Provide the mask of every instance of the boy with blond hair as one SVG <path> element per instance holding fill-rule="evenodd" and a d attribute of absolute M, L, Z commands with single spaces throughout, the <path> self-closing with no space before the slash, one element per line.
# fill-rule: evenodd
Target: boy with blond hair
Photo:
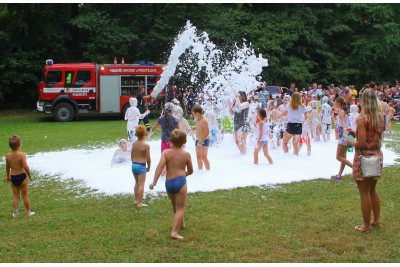
<path fill-rule="evenodd" d="M 160 161 L 156 169 L 153 182 L 148 186 L 153 190 L 165 166 L 166 168 L 166 178 L 165 185 L 168 196 L 170 198 L 173 208 L 174 216 L 171 234 L 171 238 L 176 239 L 184 239 L 177 232 L 185 227 L 184 220 L 184 213 L 186 205 L 187 195 L 187 190 L 186 177 L 193 173 L 193 168 L 191 158 L 191 154 L 182 149 L 187 140 L 187 135 L 182 130 L 176 129 L 170 133 L 170 140 L 172 144 L 172 149 L 163 150 Z"/>
<path fill-rule="evenodd" d="M 28 195 L 28 182 L 26 178 L 28 176 L 31 181 L 33 176 L 31 175 L 29 166 L 28 166 L 25 153 L 19 152 L 22 145 L 22 142 L 20 137 L 16 135 L 9 136 L 9 145 L 12 150 L 11 152 L 6 154 L 6 173 L 7 177 L 6 180 L 11 182 L 11 186 L 13 194 L 13 213 L 12 215 L 15 219 L 19 214 L 18 207 L 21 193 L 26 210 L 27 217 L 36 214 L 30 210 L 30 201 Z"/>
<path fill-rule="evenodd" d="M 144 187 L 146 177 L 146 173 L 149 172 L 151 164 L 150 150 L 150 146 L 145 142 L 145 138 L 147 135 L 147 131 L 144 125 L 136 126 L 135 135 L 138 139 L 138 140 L 132 143 L 131 153 L 132 167 L 132 172 L 134 176 L 135 180 L 135 184 L 134 191 L 135 199 L 134 203 L 139 207 L 146 207 L 147 205 L 143 203 Z M 146 161 L 147 163 L 147 169 L 146 166 Z"/>
<path fill-rule="evenodd" d="M 206 170 L 210 170 L 210 163 L 207 157 L 208 153 L 208 148 L 210 143 L 209 136 L 210 131 L 209 126 L 207 119 L 203 115 L 203 108 L 199 105 L 195 105 L 192 109 L 192 114 L 196 120 L 195 126 L 191 129 L 196 131 L 196 154 L 198 166 L 198 169 L 201 170 L 203 169 L 203 163 L 204 163 Z"/>

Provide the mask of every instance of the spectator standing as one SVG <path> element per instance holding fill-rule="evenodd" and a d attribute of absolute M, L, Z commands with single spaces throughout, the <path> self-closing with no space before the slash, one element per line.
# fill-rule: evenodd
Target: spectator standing
<path fill-rule="evenodd" d="M 357 123 L 356 140 L 354 141 L 347 139 L 348 144 L 355 147 L 355 151 L 353 163 L 353 170 L 352 175 L 354 180 L 356 181 L 360 196 L 360 201 L 363 220 L 363 224 L 355 226 L 355 231 L 367 232 L 371 231 L 372 227 L 377 228 L 381 228 L 380 215 L 380 197 L 376 189 L 377 182 L 380 178 L 381 174 L 376 177 L 371 177 L 367 178 L 362 175 L 360 155 L 379 155 L 382 169 L 382 164 L 383 156 L 381 150 L 381 146 L 383 139 L 383 126 L 384 122 L 381 108 L 377 100 L 376 94 L 371 87 L 375 84 L 373 82 L 370 87 L 360 92 L 360 101 L 362 106 L 362 110 L 356 122 Z M 373 219 L 371 222 L 371 211 L 373 214 Z"/>

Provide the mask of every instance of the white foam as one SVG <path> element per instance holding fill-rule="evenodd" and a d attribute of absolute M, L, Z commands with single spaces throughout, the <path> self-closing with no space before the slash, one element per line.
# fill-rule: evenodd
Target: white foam
<path fill-rule="evenodd" d="M 260 151 L 259 156 L 259 165 L 253 165 L 253 148 L 249 145 L 247 155 L 241 155 L 238 150 L 231 134 L 225 134 L 223 143 L 216 147 L 210 147 L 208 156 L 211 163 L 211 171 L 197 171 L 197 166 L 194 142 L 189 139 L 185 149 L 191 153 L 195 171 L 193 175 L 188 176 L 188 192 L 195 192 L 202 191 L 206 192 L 221 189 L 231 189 L 239 187 L 281 184 L 320 178 L 329 179 L 331 175 L 337 174 L 339 167 L 339 162 L 335 159 L 337 142 L 336 140 L 316 142 L 312 143 L 312 155 L 307 157 L 305 146 L 298 157 L 291 154 L 291 152 L 285 155 L 280 147 L 270 151 L 274 164 L 270 166 Z M 49 179 L 59 176 L 63 179 L 74 179 L 83 181 L 87 186 L 109 195 L 124 193 L 133 194 L 134 180 L 129 163 L 111 167 L 110 162 L 116 147 L 105 147 L 93 149 L 70 149 L 62 151 L 38 153 L 28 157 L 28 163 L 32 170 Z M 152 164 L 151 170 L 147 174 L 145 185 L 145 194 L 156 192 L 165 192 L 164 180 L 160 179 L 155 189 L 151 191 L 148 186 L 153 180 L 154 172 L 160 158 L 160 141 L 150 141 Z M 393 151 L 383 148 L 384 166 L 394 164 L 397 156 Z M 351 174 L 351 169 L 346 167 L 343 174 Z M 348 153 L 348 159 L 352 161 L 354 153 Z"/>
<path fill-rule="evenodd" d="M 268 67 L 268 60 L 263 58 L 261 54 L 257 56 L 255 52 L 251 47 L 251 44 L 247 45 L 244 41 L 240 47 L 238 44 L 231 48 L 221 49 L 211 42 L 207 33 L 203 32 L 198 36 L 195 27 L 188 20 L 183 31 L 177 36 L 164 71 L 163 72 L 151 95 L 154 99 L 168 83 L 172 76 L 179 76 L 183 74 L 190 79 L 191 83 L 196 87 L 202 85 L 203 90 L 213 96 L 216 101 L 216 105 L 220 112 L 216 115 L 221 118 L 227 116 L 228 112 L 225 102 L 227 98 L 233 99 L 235 93 L 241 90 L 249 92 L 257 88 L 260 84 L 260 75 L 264 67 Z M 206 77 L 203 81 L 199 81 L 199 77 L 204 76 L 204 73 Z"/>

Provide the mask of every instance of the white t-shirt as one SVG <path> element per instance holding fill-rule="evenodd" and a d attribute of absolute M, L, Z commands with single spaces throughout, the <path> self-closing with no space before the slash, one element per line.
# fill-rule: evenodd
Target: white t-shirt
<path fill-rule="evenodd" d="M 288 123 L 302 123 L 303 119 L 302 120 L 302 116 L 306 111 L 306 107 L 304 106 L 298 106 L 298 108 L 297 110 L 293 110 L 290 106 L 290 104 L 287 104 L 285 108 L 286 111 L 288 111 Z"/>

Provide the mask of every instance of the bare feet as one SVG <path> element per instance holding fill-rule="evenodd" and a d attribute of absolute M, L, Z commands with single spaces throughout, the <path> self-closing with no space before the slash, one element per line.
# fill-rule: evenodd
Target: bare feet
<path fill-rule="evenodd" d="M 181 240 L 185 238 L 176 233 L 171 233 L 171 237 L 172 239 L 176 239 Z"/>
<path fill-rule="evenodd" d="M 381 228 L 381 223 L 379 222 L 371 222 L 371 226 L 377 228 Z"/>
<path fill-rule="evenodd" d="M 356 232 L 357 231 L 364 232 L 370 232 L 371 230 L 370 226 L 368 229 L 365 225 L 359 225 L 355 227 Z"/>

